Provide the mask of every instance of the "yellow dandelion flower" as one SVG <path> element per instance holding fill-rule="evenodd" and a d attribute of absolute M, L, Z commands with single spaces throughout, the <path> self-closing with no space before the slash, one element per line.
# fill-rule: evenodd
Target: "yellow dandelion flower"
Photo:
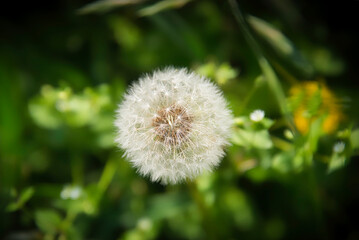
<path fill-rule="evenodd" d="M 315 81 L 306 81 L 294 86 L 290 90 L 290 101 L 293 112 L 294 118 L 294 122 L 297 128 L 301 133 L 306 134 L 309 130 L 311 123 L 320 117 L 324 117 L 323 118 L 322 130 L 326 133 L 333 133 L 337 129 L 340 122 L 343 118 L 343 115 L 341 107 L 338 103 L 338 99 L 329 89 L 324 83 Z"/>

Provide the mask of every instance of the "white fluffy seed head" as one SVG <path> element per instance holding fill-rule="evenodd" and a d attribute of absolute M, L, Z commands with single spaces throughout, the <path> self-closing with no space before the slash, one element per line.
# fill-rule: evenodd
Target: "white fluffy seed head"
<path fill-rule="evenodd" d="M 152 181 L 159 181 L 164 184 L 174 184 L 187 179 L 192 179 L 206 171 L 210 171 L 217 166 L 224 155 L 224 147 L 228 145 L 232 120 L 232 115 L 222 94 L 218 87 L 205 78 L 184 69 L 167 68 L 141 78 L 133 85 L 125 96 L 123 101 L 119 106 L 115 123 L 118 130 L 116 141 L 121 148 L 125 150 L 125 154 L 129 160 L 138 170 L 142 175 L 149 176 Z"/>

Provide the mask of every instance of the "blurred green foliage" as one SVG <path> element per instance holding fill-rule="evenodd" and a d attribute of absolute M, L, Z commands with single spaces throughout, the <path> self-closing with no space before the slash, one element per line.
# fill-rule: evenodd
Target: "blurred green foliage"
<path fill-rule="evenodd" d="M 359 148 L 358 109 L 354 103 L 359 100 L 348 69 L 351 64 L 336 44 L 327 44 L 325 32 L 332 31 L 331 26 L 319 21 L 321 14 L 306 21 L 299 9 L 305 9 L 305 4 L 287 0 L 278 5 L 277 1 L 243 1 L 244 17 L 226 1 L 165 0 L 159 1 L 133 0 L 103 0 L 90 2 L 78 1 L 56 1 L 43 8 L 32 4 L 27 12 L 0 18 L 0 26 L 5 37 L 0 39 L 0 239 L 11 239 L 261 239 L 359 239 L 358 219 L 353 215 L 359 195 L 356 186 L 359 182 L 357 156 Z M 162 186 L 139 176 L 122 155 L 122 151 L 115 146 L 116 131 L 113 125 L 116 108 L 128 86 L 142 74 L 168 65 L 184 66 L 210 78 L 221 87 L 235 116 L 231 145 L 219 169 L 198 177 L 195 181 L 173 186 Z M 263 115 L 253 116 L 255 109 L 262 109 Z M 317 78 L 328 79 L 327 86 Z"/>

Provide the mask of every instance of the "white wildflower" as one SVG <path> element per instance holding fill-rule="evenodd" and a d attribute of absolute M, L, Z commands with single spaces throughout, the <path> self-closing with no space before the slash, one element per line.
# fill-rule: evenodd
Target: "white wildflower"
<path fill-rule="evenodd" d="M 345 147 L 345 143 L 342 141 L 338 141 L 340 142 L 335 143 L 333 147 L 333 152 L 338 153 L 342 153 L 344 151 Z"/>
<path fill-rule="evenodd" d="M 264 118 L 265 114 L 266 113 L 262 110 L 257 110 L 253 111 L 250 115 L 250 119 L 255 122 L 259 122 L 260 121 Z"/>
<path fill-rule="evenodd" d="M 64 199 L 73 199 L 71 200 L 78 199 L 82 194 L 82 188 L 78 186 L 74 186 L 66 185 L 62 190 L 60 194 L 61 198 Z"/>
<path fill-rule="evenodd" d="M 186 179 L 192 179 L 206 171 L 210 171 L 217 166 L 224 155 L 224 147 L 229 144 L 230 129 L 232 122 L 232 115 L 220 90 L 207 79 L 184 69 L 167 68 L 161 71 L 156 71 L 151 75 L 147 75 L 141 78 L 138 83 L 134 84 L 124 98 L 118 109 L 115 124 L 118 129 L 118 136 L 116 142 L 125 150 L 125 154 L 133 165 L 143 175 L 150 176 L 152 181 L 159 181 L 164 184 L 181 182 Z"/>

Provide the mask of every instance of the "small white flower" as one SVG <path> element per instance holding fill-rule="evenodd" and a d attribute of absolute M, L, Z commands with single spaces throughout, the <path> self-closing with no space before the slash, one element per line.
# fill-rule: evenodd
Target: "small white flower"
<path fill-rule="evenodd" d="M 250 119 L 255 122 L 259 122 L 260 121 L 264 118 L 265 114 L 266 113 L 262 110 L 257 110 L 253 111 L 250 115 Z"/>
<path fill-rule="evenodd" d="M 82 192 L 82 188 L 78 186 L 74 186 L 66 185 L 62 190 L 60 194 L 61 198 L 64 199 L 70 199 L 74 200 L 79 198 L 81 196 Z"/>
<path fill-rule="evenodd" d="M 344 151 L 345 147 L 345 143 L 341 141 L 340 141 L 336 143 L 335 143 L 333 147 L 333 152 L 338 153 L 342 153 Z"/>
<path fill-rule="evenodd" d="M 224 147 L 229 144 L 230 129 L 232 122 L 231 112 L 227 107 L 227 103 L 218 87 L 205 78 L 184 69 L 168 68 L 140 78 L 139 82 L 133 85 L 125 96 L 118 109 L 115 124 L 118 129 L 118 136 L 115 141 L 125 150 L 125 154 L 133 165 L 143 175 L 150 176 L 152 181 L 159 181 L 164 184 L 170 183 L 174 184 L 188 179 L 192 179 L 206 171 L 210 171 L 217 166 L 224 155 Z M 149 104 L 150 108 L 144 108 L 144 103 Z"/>

